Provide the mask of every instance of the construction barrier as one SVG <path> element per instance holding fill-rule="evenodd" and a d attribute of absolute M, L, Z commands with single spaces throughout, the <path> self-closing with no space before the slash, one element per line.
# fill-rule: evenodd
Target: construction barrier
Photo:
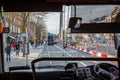
<path fill-rule="evenodd" d="M 82 48 L 82 51 L 84 51 L 84 48 Z"/>
<path fill-rule="evenodd" d="M 97 52 L 95 51 L 93 51 L 92 55 L 96 56 L 97 54 Z"/>
<path fill-rule="evenodd" d="M 106 53 L 102 53 L 101 56 L 101 58 L 107 58 L 107 54 Z"/>
<path fill-rule="evenodd" d="M 91 51 L 89 50 L 85 50 L 89 53 Z"/>
<path fill-rule="evenodd" d="M 67 46 L 70 48 L 76 49 L 76 50 L 88 53 L 94 56 L 104 58 L 115 58 L 115 56 L 109 55 L 106 53 L 102 53 L 95 51 L 94 51 L 87 49 L 78 47 L 72 46 Z"/>

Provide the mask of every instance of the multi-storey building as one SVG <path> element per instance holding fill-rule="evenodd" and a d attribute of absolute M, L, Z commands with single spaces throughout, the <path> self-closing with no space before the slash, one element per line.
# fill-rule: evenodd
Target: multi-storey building
<path fill-rule="evenodd" d="M 120 22 L 120 6 L 116 6 L 118 7 L 115 7 L 114 11 L 112 12 L 111 16 L 112 20 L 111 18 L 112 22 Z"/>

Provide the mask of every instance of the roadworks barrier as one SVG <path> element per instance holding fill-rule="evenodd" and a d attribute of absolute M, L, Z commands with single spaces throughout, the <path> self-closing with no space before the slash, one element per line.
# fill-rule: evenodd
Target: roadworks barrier
<path fill-rule="evenodd" d="M 75 49 L 79 51 L 85 52 L 94 56 L 104 58 L 116 58 L 116 56 L 108 55 L 107 53 L 103 53 L 95 51 L 96 50 L 91 50 L 81 47 L 77 47 L 69 45 L 67 46 L 70 48 Z"/>

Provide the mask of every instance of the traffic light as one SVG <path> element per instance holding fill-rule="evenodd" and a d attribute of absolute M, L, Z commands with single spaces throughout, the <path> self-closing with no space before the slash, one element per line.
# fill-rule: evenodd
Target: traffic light
<path fill-rule="evenodd" d="M 4 32 L 3 31 L 3 24 L 4 23 L 0 22 L 0 33 Z"/>

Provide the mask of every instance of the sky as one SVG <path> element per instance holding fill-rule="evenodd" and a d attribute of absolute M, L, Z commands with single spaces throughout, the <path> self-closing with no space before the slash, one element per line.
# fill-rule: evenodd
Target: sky
<path fill-rule="evenodd" d="M 77 6 L 77 12 L 76 13 L 77 17 L 82 17 L 82 19 L 84 23 L 89 22 L 89 20 L 99 17 L 101 17 L 105 15 L 110 15 L 114 9 L 115 5 L 110 6 L 112 5 L 100 5 L 98 6 Z M 60 19 L 60 13 L 58 12 L 50 12 L 52 13 L 48 13 L 47 16 L 46 23 L 47 27 L 47 31 L 52 33 L 56 34 L 60 33 L 59 32 L 60 23 L 59 25 Z M 65 18 L 66 16 L 65 23 L 65 28 L 67 28 L 68 20 L 69 22 L 68 18 L 71 14 L 71 12 L 68 14 L 68 8 L 67 6 L 65 9 L 66 10 L 65 13 Z M 69 9 L 71 11 L 70 8 Z"/>
<path fill-rule="evenodd" d="M 58 34 L 59 33 L 59 29 L 60 23 L 59 25 L 60 19 L 60 13 L 58 12 L 51 12 L 47 14 L 46 24 L 47 26 L 47 31 L 51 33 Z"/>

